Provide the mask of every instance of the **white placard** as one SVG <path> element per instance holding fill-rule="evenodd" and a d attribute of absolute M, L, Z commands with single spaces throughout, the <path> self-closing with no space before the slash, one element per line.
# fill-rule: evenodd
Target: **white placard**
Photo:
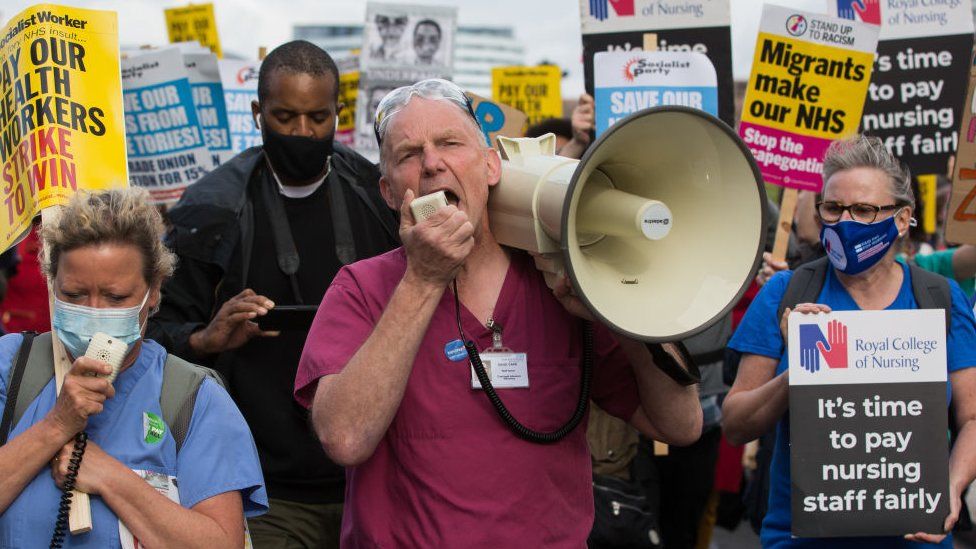
<path fill-rule="evenodd" d="M 919 310 L 843 311 L 815 315 L 792 313 L 789 318 L 789 385 L 821 385 L 891 383 L 945 382 L 947 378 L 946 332 L 945 313 L 940 308 Z"/>

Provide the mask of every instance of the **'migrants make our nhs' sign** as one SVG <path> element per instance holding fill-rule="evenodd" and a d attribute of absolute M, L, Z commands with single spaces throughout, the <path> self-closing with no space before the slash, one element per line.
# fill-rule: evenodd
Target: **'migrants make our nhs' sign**
<path fill-rule="evenodd" d="M 846 311 L 814 315 L 794 313 L 790 315 L 788 336 L 789 410 L 793 536 L 824 537 L 873 535 L 900 535 L 917 532 L 940 532 L 949 507 L 948 476 L 946 320 L 943 310 L 903 310 L 895 311 Z"/>

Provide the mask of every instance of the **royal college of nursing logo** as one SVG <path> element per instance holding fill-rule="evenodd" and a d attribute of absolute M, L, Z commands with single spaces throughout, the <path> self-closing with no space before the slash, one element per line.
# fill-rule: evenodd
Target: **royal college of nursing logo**
<path fill-rule="evenodd" d="M 611 6 L 617 16 L 635 16 L 635 0 L 589 0 L 590 15 L 596 19 L 602 21 L 608 19 Z"/>
<path fill-rule="evenodd" d="M 859 20 L 866 23 L 880 25 L 881 19 L 880 0 L 836 0 L 837 4 L 838 16 L 850 20 Z"/>
<path fill-rule="evenodd" d="M 799 328 L 800 350 L 800 362 L 802 367 L 811 373 L 815 373 L 820 370 L 820 361 L 821 357 L 825 360 L 829 368 L 848 368 L 848 338 L 847 325 L 837 320 L 832 320 L 828 323 L 826 338 L 818 324 L 801 324 Z"/>
<path fill-rule="evenodd" d="M 797 14 L 793 14 L 786 20 L 786 31 L 793 36 L 800 36 L 804 34 L 808 27 L 808 21 L 803 15 Z"/>

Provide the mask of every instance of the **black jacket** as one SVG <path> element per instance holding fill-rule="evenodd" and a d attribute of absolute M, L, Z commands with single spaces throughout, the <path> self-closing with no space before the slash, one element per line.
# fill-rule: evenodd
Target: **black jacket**
<path fill-rule="evenodd" d="M 249 268 L 259 265 L 279 270 L 274 256 L 265 261 L 252 261 L 251 252 L 254 241 L 255 219 L 254 199 L 262 185 L 273 184 L 260 146 L 243 152 L 189 187 L 167 217 L 171 225 L 166 242 L 180 259 L 174 276 L 163 285 L 160 311 L 150 319 L 147 335 L 181 358 L 212 366 L 225 378 L 229 391 L 252 429 L 258 448 L 270 496 L 287 500 L 322 503 L 342 501 L 342 469 L 329 462 L 307 424 L 307 415 L 291 397 L 297 363 L 305 335 L 285 334 L 274 340 L 259 337 L 240 348 L 210 357 L 196 356 L 188 345 L 191 333 L 206 326 L 225 301 L 244 290 Z M 397 246 L 395 217 L 380 196 L 378 185 L 379 173 L 375 165 L 338 143 L 332 157 L 332 170 L 324 185 L 341 185 L 355 242 L 356 260 L 383 253 Z M 268 356 L 268 343 L 284 347 L 270 360 L 263 358 L 261 364 L 252 364 L 259 350 Z"/>

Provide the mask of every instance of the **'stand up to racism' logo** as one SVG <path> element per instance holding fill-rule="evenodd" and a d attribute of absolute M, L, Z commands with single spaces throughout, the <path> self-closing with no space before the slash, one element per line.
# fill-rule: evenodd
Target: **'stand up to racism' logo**
<path fill-rule="evenodd" d="M 800 358 L 801 366 L 809 372 L 814 373 L 820 370 L 821 355 L 829 368 L 848 368 L 848 339 L 847 326 L 836 319 L 828 322 L 826 339 L 818 324 L 801 324 L 799 328 L 800 350 Z"/>
<path fill-rule="evenodd" d="M 843 18 L 851 20 L 859 20 L 866 23 L 881 25 L 881 17 L 880 0 L 837 0 L 838 15 Z"/>
<path fill-rule="evenodd" d="M 612 7 L 617 16 L 635 16 L 635 0 L 589 0 L 590 15 L 596 19 L 601 21 L 606 20 L 609 16 L 609 8 Z"/>
<path fill-rule="evenodd" d="M 259 74 L 257 69 L 251 66 L 247 66 L 240 69 L 237 74 L 236 77 L 238 84 L 242 85 L 251 80 L 257 79 Z"/>
<path fill-rule="evenodd" d="M 805 17 L 799 14 L 793 14 L 786 20 L 786 29 L 789 34 L 793 36 L 800 36 L 804 34 L 808 27 L 808 23 Z"/>

